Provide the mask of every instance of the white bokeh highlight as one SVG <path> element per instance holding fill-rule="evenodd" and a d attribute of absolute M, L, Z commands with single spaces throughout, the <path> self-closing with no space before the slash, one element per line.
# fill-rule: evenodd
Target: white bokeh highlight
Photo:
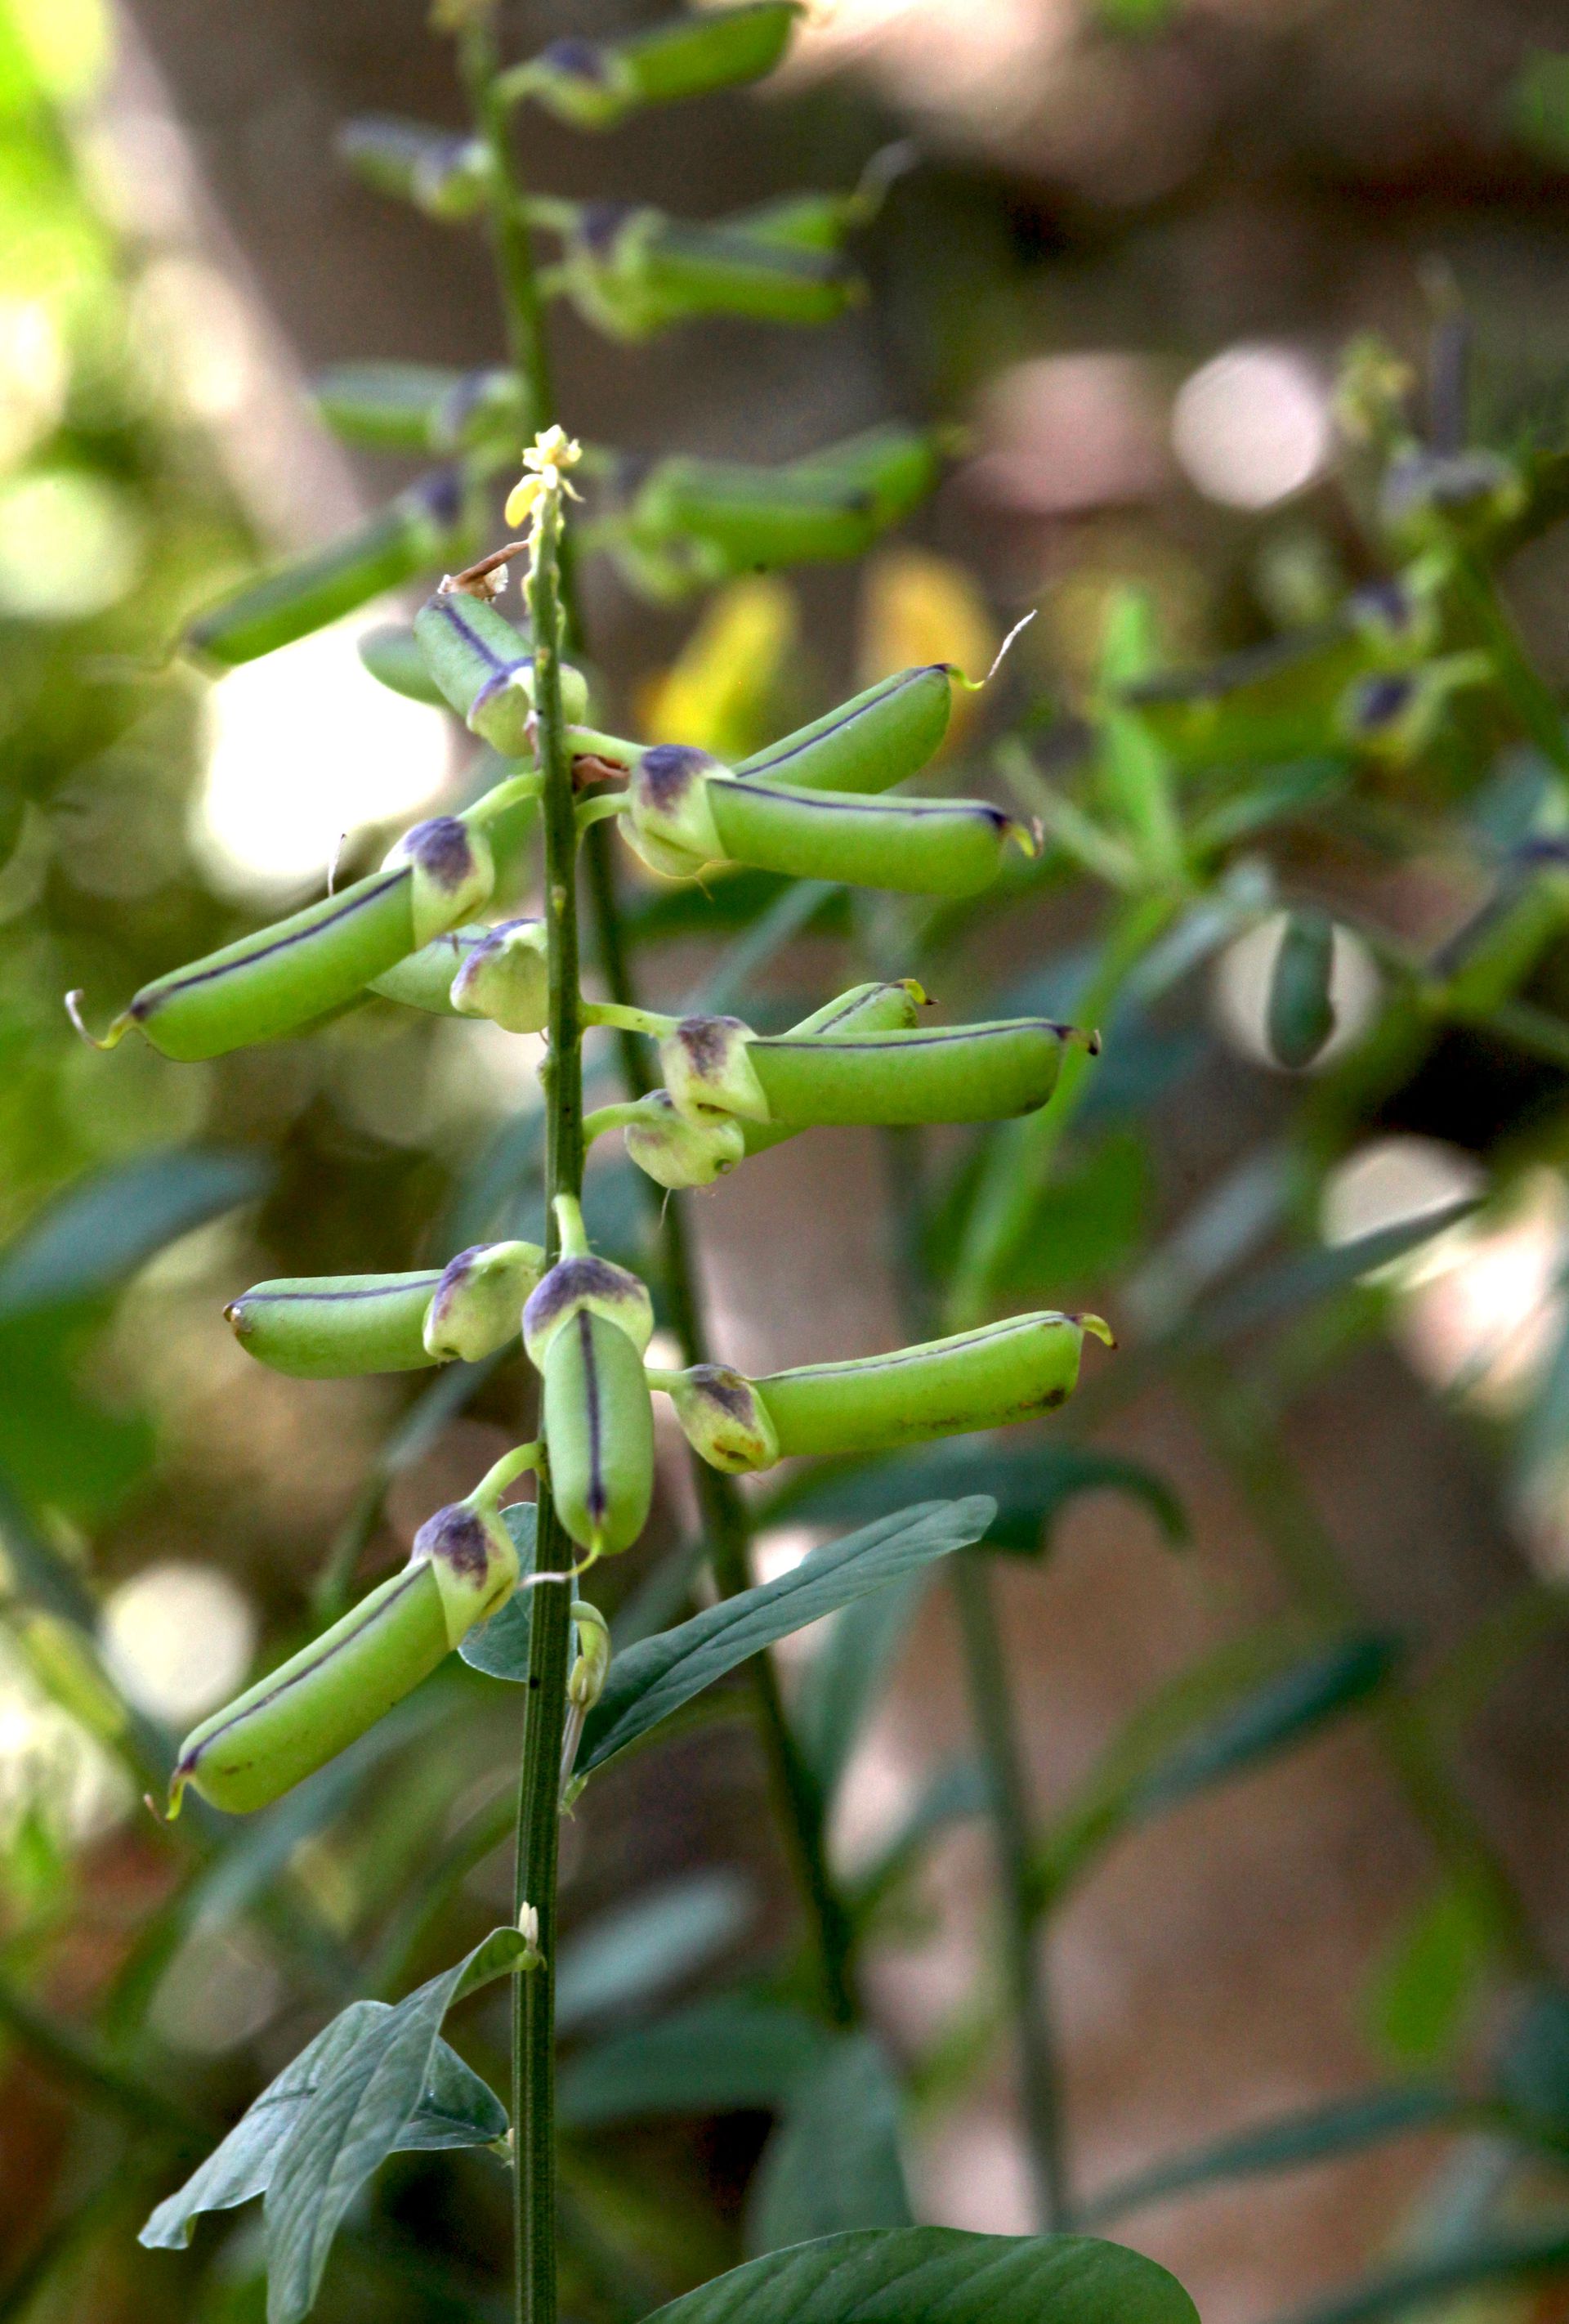
<path fill-rule="evenodd" d="M 256 1650 L 255 1612 L 234 1582 L 213 1567 L 170 1560 L 147 1568 L 113 1591 L 105 1607 L 101 1637 L 106 1665 L 128 1701 L 147 1716 L 173 1726 L 197 1719 L 239 1690 Z"/>
<path fill-rule="evenodd" d="M 1261 344 L 1238 346 L 1215 357 L 1188 377 L 1175 398 L 1171 427 L 1172 447 L 1184 471 L 1201 494 L 1225 505 L 1249 511 L 1268 508 L 1308 486 L 1323 467 L 1332 445 L 1332 422 L 1326 383 L 1314 364 L 1290 347 Z"/>

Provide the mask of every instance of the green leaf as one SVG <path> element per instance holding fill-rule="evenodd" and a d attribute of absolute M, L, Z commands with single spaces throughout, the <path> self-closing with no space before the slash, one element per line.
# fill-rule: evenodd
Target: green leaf
<path fill-rule="evenodd" d="M 268 2190 L 287 2138 L 311 2100 L 372 2029 L 395 2013 L 388 2004 L 363 1999 L 352 2004 L 327 2025 L 257 2098 L 224 2140 L 182 2187 L 154 2209 L 138 2237 L 146 2247 L 179 2249 L 188 2245 L 196 2218 L 205 2213 L 234 2208 Z M 507 2114 L 491 2089 L 445 2043 L 437 2042 L 415 2110 L 390 2151 L 485 2144 L 505 2135 Z"/>
<path fill-rule="evenodd" d="M 781 1579 L 724 1600 L 672 1630 L 643 1641 L 614 1658 L 603 1694 L 586 1723 L 578 1768 L 584 1773 L 602 1765 L 715 1681 L 777 1639 L 981 1537 L 996 1512 L 995 1501 L 979 1496 L 956 1501 L 926 1503 L 885 1517 L 813 1553 Z M 497 1674 L 522 1678 L 527 1668 Z"/>
<path fill-rule="evenodd" d="M 465 1635 L 458 1648 L 462 1660 L 486 1675 L 519 1683 L 527 1680 L 534 1591 L 520 1588 L 494 1615 Z M 535 1569 L 537 1515 L 534 1502 L 518 1502 L 502 1510 L 502 1519 L 518 1554 L 520 1579 L 526 1579 Z"/>
<path fill-rule="evenodd" d="M 749 2195 L 746 2239 L 750 2252 L 762 2254 L 854 2228 L 902 2228 L 913 2224 L 899 2142 L 900 2096 L 882 2045 L 864 2033 L 841 2039 L 794 2086 L 785 2115 L 766 2149 Z"/>
<path fill-rule="evenodd" d="M 1431 2064 L 1448 2055 L 1458 2044 L 1497 1953 L 1499 1932 L 1491 1901 L 1465 1881 L 1443 1883 L 1411 1917 L 1373 1978 L 1369 1994 L 1369 2011 L 1374 2036 L 1391 2057 L 1407 2065 Z"/>
<path fill-rule="evenodd" d="M 1521 2281 L 1569 2269 L 1569 2232 L 1560 2224 L 1532 2232 L 1486 2239 L 1401 2264 L 1353 2283 L 1349 2289 L 1296 2311 L 1284 2324 L 1371 2324 L 1372 2319 L 1427 2307 L 1452 2293 L 1485 2284 Z"/>
<path fill-rule="evenodd" d="M 898 1655 L 925 1591 L 930 1576 L 919 1572 L 848 1607 L 833 1618 L 826 1640 L 809 1665 L 794 1708 L 793 1720 L 802 1752 L 826 1801 L 830 1800 L 852 1754 L 856 1740 Z"/>
<path fill-rule="evenodd" d="M 1004 2237 L 931 2227 L 835 2235 L 751 2261 L 656 2311 L 648 2324 L 1197 2324 L 1194 2305 L 1176 2280 L 1156 2264 L 1114 2245 L 1079 2236 Z"/>
<path fill-rule="evenodd" d="M 1543 1987 L 1532 1996 L 1505 2044 L 1498 2067 L 1499 2089 L 1505 2101 L 1527 2125 L 1561 2144 L 1569 2136 L 1569 1995 L 1555 1987 Z"/>
<path fill-rule="evenodd" d="M 629 2008 L 647 2004 L 663 1990 L 707 1964 L 735 1941 L 752 1918 L 755 1902 L 748 1883 L 733 1871 L 718 1869 L 689 1876 L 645 1893 L 573 1932 L 560 1948 L 555 1980 L 555 2019 L 557 2034 L 564 2036 Z"/>
<path fill-rule="evenodd" d="M 314 2304 L 338 2226 L 362 2187 L 403 2137 L 430 2082 L 439 2027 L 448 2009 L 474 1988 L 515 1969 L 526 1950 L 526 1941 L 517 1930 L 497 1929 L 464 1959 L 391 2008 L 360 2025 L 356 2037 L 315 2089 L 283 2138 L 273 2161 L 264 2214 L 269 2279 L 268 2324 L 298 2324 Z"/>
<path fill-rule="evenodd" d="M 957 1437 L 899 1458 L 811 1471 L 777 1491 L 759 1511 L 760 1522 L 847 1523 L 867 1517 L 892 1498 L 955 1498 L 983 1491 L 996 1502 L 997 1513 L 986 1535 L 986 1547 L 1032 1555 L 1049 1543 L 1051 1529 L 1066 1505 L 1079 1493 L 1117 1489 L 1142 1500 L 1169 1541 L 1181 1542 L 1188 1530 L 1180 1502 L 1161 1478 L 1140 1462 L 1060 1440 L 1017 1448 L 1003 1434 Z"/>
<path fill-rule="evenodd" d="M 264 1192 L 271 1174 L 263 1158 L 244 1153 L 197 1149 L 167 1149 L 132 1160 L 74 1184 L 14 1241 L 0 1259 L 0 1320 L 91 1298 L 112 1289 L 161 1250 L 189 1231 Z"/>
<path fill-rule="evenodd" d="M 1466 1198 L 1346 1241 L 1294 1255 L 1251 1277 L 1213 1301 L 1205 1314 L 1184 1323 L 1183 1329 L 1208 1345 L 1283 1319 L 1325 1297 L 1353 1286 L 1360 1278 L 1394 1262 L 1476 1212 L 1478 1202 Z"/>
<path fill-rule="evenodd" d="M 1408 2133 L 1467 2119 L 1473 2109 L 1454 2091 L 1435 2084 L 1377 2089 L 1308 2107 L 1177 2155 L 1115 2182 L 1083 2209 L 1084 2219 L 1093 2224 L 1191 2188 L 1217 2181 L 1293 2169 L 1338 2156 Z"/>
<path fill-rule="evenodd" d="M 1279 1639 L 1256 1634 L 1228 1644 L 1169 1684 L 1140 1707 L 1047 1836 L 1035 1858 L 1034 1879 L 1041 1905 L 1052 1902 L 1110 1842 L 1137 1823 L 1219 1782 L 1252 1768 L 1366 1699 L 1388 1676 L 1393 1656 L 1387 1639 L 1358 1635 L 1281 1668 Z"/>
<path fill-rule="evenodd" d="M 818 2021 L 793 2009 L 736 1994 L 705 2000 L 648 2026 L 612 2037 L 563 2065 L 558 2088 L 558 2111 L 563 2124 L 581 2130 L 644 2116 L 701 2115 L 777 2107 L 821 2056 L 832 2038 Z"/>

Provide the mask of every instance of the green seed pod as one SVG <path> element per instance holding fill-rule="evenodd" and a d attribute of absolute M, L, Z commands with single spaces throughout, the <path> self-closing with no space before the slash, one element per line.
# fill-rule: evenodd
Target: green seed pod
<path fill-rule="evenodd" d="M 523 431 L 524 413 L 515 374 L 501 367 L 468 371 L 413 363 L 371 362 L 329 366 L 314 382 L 315 400 L 324 420 L 344 441 L 370 449 L 443 456 L 514 439 Z"/>
<path fill-rule="evenodd" d="M 426 1316 L 442 1277 L 439 1270 L 427 1269 L 409 1273 L 271 1279 L 254 1286 L 225 1309 L 225 1316 L 244 1351 L 273 1370 L 297 1378 L 339 1378 L 424 1368 L 433 1360 L 423 1336 Z"/>
<path fill-rule="evenodd" d="M 542 1371 L 551 1342 L 568 1320 L 580 1314 L 592 1314 L 613 1324 L 631 1341 L 640 1355 L 647 1347 L 654 1328 L 652 1304 L 647 1288 L 632 1272 L 585 1250 L 571 1251 L 557 1260 L 529 1296 L 523 1311 L 522 1328 L 527 1351 L 536 1369 Z"/>
<path fill-rule="evenodd" d="M 1422 754 L 1436 739 L 1450 712 L 1451 696 L 1463 688 L 1489 681 L 1493 672 L 1489 656 L 1474 651 L 1450 655 L 1408 670 L 1381 670 L 1358 679 L 1345 690 L 1336 708 L 1336 721 L 1342 738 L 1370 757 L 1401 765 Z"/>
<path fill-rule="evenodd" d="M 1293 911 L 1288 919 L 1271 973 L 1267 1011 L 1267 1032 L 1270 1050 L 1280 1065 L 1295 1070 L 1304 1069 L 1318 1056 L 1334 1031 L 1337 1017 L 1330 994 L 1335 947 L 1334 922 L 1320 910 Z"/>
<path fill-rule="evenodd" d="M 775 1458 L 870 1452 L 1032 1418 L 1063 1403 L 1077 1383 L 1083 1337 L 1087 1331 L 1115 1345 L 1106 1325 L 1096 1316 L 1039 1313 L 1014 1317 L 974 1331 L 873 1358 L 798 1368 L 749 1382 L 721 1371 L 719 1393 L 711 1381 L 694 1383 L 694 1374 L 654 1375 L 655 1384 L 668 1390 L 695 1450 L 721 1467 L 768 1466 L 747 1457 L 750 1443 Z"/>
<path fill-rule="evenodd" d="M 484 820 L 504 805 L 505 785 L 458 817 L 435 817 L 412 828 L 381 869 L 344 890 L 142 988 L 95 1046 L 111 1048 L 134 1027 L 163 1055 L 182 1062 L 200 1060 L 295 1031 L 352 1001 L 372 982 L 484 899 L 494 874 Z M 66 1002 L 78 1030 L 85 1034 L 74 992 Z"/>
<path fill-rule="evenodd" d="M 940 439 L 936 433 L 888 421 L 794 462 L 789 472 L 799 482 L 821 484 L 836 484 L 868 494 L 876 530 L 879 531 L 905 519 L 931 495 L 940 477 Z"/>
<path fill-rule="evenodd" d="M 226 1813 L 245 1813 L 267 1805 L 348 1747 L 432 1672 L 465 1634 L 505 1601 L 518 1581 L 517 1552 L 494 1510 L 475 1508 L 472 1499 L 439 1510 L 417 1535 L 408 1566 L 384 1582 L 313 1643 L 192 1731 L 181 1747 L 170 1785 L 170 1815 L 177 1813 L 187 1786 Z"/>
<path fill-rule="evenodd" d="M 248 661 L 324 627 L 383 592 L 400 586 L 422 570 L 451 561 L 463 545 L 462 497 L 456 473 L 444 470 L 416 484 L 361 528 L 323 549 L 295 560 L 221 600 L 188 624 L 184 641 L 192 651 L 226 667 Z"/>
<path fill-rule="evenodd" d="M 421 608 L 415 620 L 415 634 L 429 670 L 443 696 L 470 729 L 507 759 L 533 756 L 534 664 L 528 641 L 484 597 L 445 584 Z M 582 674 L 568 664 L 561 669 L 564 715 L 569 724 L 581 724 L 587 716 L 588 690 Z"/>
<path fill-rule="evenodd" d="M 687 1120 L 701 1123 L 727 1113 L 788 1131 L 832 1124 L 901 1126 L 1006 1119 L 1039 1109 L 1056 1087 L 1064 1047 L 1077 1038 L 1097 1049 L 1097 1040 L 1042 1019 L 1024 1019 L 965 1027 L 756 1038 L 732 1019 L 686 1019 L 661 1044 L 661 1058 L 673 1106 Z"/>
<path fill-rule="evenodd" d="M 658 1183 L 673 1189 L 708 1185 L 748 1156 L 762 1151 L 797 1133 L 799 1123 L 747 1121 L 729 1117 L 692 1122 L 678 1112 L 668 1091 L 659 1088 L 638 1102 L 623 1132 L 629 1158 Z M 913 980 L 863 984 L 830 1001 L 791 1029 L 793 1036 L 865 1034 L 913 1027 L 924 996 Z"/>
<path fill-rule="evenodd" d="M 475 924 L 446 931 L 372 982 L 371 991 L 430 1015 L 454 1016 L 458 1013 L 451 998 L 453 982 L 465 963 L 491 933 L 489 927 Z"/>
<path fill-rule="evenodd" d="M 906 669 L 873 686 L 823 717 L 755 753 L 737 766 L 739 777 L 785 780 L 796 788 L 870 793 L 886 790 L 920 770 L 934 756 L 947 735 L 952 696 L 950 666 L 935 664 Z"/>
<path fill-rule="evenodd" d="M 439 1363 L 457 1360 L 474 1363 L 503 1346 L 520 1333 L 523 1305 L 545 1274 L 545 1252 L 540 1246 L 520 1240 L 473 1247 L 455 1255 L 441 1275 L 425 1316 L 422 1341 L 430 1359 Z"/>
<path fill-rule="evenodd" d="M 500 923 L 485 933 L 479 944 L 469 949 L 450 984 L 451 1003 L 459 1015 L 488 1019 L 516 1034 L 543 1031 L 548 1020 L 548 946 L 545 924 L 537 918 L 525 918 Z"/>
<path fill-rule="evenodd" d="M 340 129 L 335 141 L 338 158 L 363 182 L 377 191 L 408 202 L 425 215 L 449 223 L 476 216 L 488 198 L 491 177 L 489 154 L 482 140 L 475 136 L 455 135 L 427 124 L 393 116 L 372 115 L 349 121 Z"/>
<path fill-rule="evenodd" d="M 601 1695 L 613 1655 L 610 1632 L 602 1613 L 589 1601 L 573 1600 L 571 1617 L 576 1632 L 578 1650 L 567 1680 L 568 1704 L 580 1711 L 591 1710 Z"/>
<path fill-rule="evenodd" d="M 707 225 L 674 219 L 652 208 L 594 202 L 579 209 L 566 232 L 557 281 L 587 321 L 618 339 L 639 340 L 684 320 L 719 314 L 782 324 L 812 326 L 833 320 L 860 294 L 860 285 L 835 254 L 769 243 L 722 224 Z"/>
<path fill-rule="evenodd" d="M 630 772 L 627 812 L 619 818 L 623 835 L 652 869 L 675 876 L 693 876 L 709 862 L 730 862 L 802 877 L 922 894 L 965 896 L 977 891 L 996 878 L 1009 838 L 1033 853 L 1032 835 L 1000 809 L 986 802 L 841 796 L 780 783 L 736 778 L 703 752 L 665 744 L 643 753 Z"/>
<path fill-rule="evenodd" d="M 651 1404 L 639 1346 L 619 1323 L 585 1304 L 574 1307 L 550 1333 L 542 1365 L 542 1430 L 547 1451 L 549 1485 L 555 1509 L 571 1539 L 592 1556 L 615 1554 L 631 1545 L 645 1526 L 653 1494 L 654 1452 Z"/>
<path fill-rule="evenodd" d="M 390 622 L 362 634 L 355 642 L 362 666 L 381 685 L 406 698 L 439 708 L 445 706 L 445 697 L 431 677 L 410 625 Z"/>
<path fill-rule="evenodd" d="M 569 36 L 556 40 L 535 58 L 504 76 L 503 91 L 509 97 L 531 97 L 568 124 L 582 130 L 609 130 L 638 107 L 683 100 L 757 79 L 772 70 L 783 54 L 800 8 L 791 0 L 752 0 L 752 5 L 692 14 L 610 44 Z"/>
<path fill-rule="evenodd" d="M 732 229 L 755 239 L 785 248 L 831 253 L 840 251 L 850 230 L 867 217 L 867 206 L 859 194 L 810 191 L 783 196 L 733 215 L 729 222 Z"/>
<path fill-rule="evenodd" d="M 1473 541 L 1519 515 L 1528 497 L 1525 480 L 1517 466 L 1491 450 L 1474 447 L 1451 454 L 1413 449 L 1394 458 L 1384 474 L 1380 493 L 1380 513 L 1388 530 L 1404 541 L 1443 546 L 1458 537 Z"/>

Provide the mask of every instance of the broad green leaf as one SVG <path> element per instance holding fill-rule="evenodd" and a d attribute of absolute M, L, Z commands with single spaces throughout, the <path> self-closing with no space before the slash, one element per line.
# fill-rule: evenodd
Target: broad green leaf
<path fill-rule="evenodd" d="M 467 1993 L 516 1968 L 527 1943 L 516 1930 L 498 1929 L 463 1960 L 381 2015 L 362 2022 L 354 2039 L 316 2087 L 282 2139 L 274 2159 L 263 2211 L 269 2275 L 268 2324 L 298 2324 L 314 2304 L 338 2226 L 363 2184 L 402 2139 L 431 2080 L 436 2040 L 445 2012 Z"/>
<path fill-rule="evenodd" d="M 835 2235 L 753 2260 L 659 2310 L 648 2324 L 1197 2324 L 1194 2305 L 1176 2280 L 1156 2264 L 1115 2245 L 1080 2236 L 1006 2237 L 930 2227 Z"/>
<path fill-rule="evenodd" d="M 1142 1704 L 1051 1831 L 1037 1854 L 1033 1876 L 1041 1905 L 1056 1898 L 1099 1852 L 1134 1824 L 1222 1780 L 1252 1768 L 1367 1698 L 1389 1676 L 1392 1650 L 1382 1637 L 1357 1636 L 1280 1667 L 1280 1642 L 1264 1634 L 1231 1642 Z"/>
<path fill-rule="evenodd" d="M 521 1683 L 527 1678 L 534 1591 L 521 1588 L 488 1620 L 468 1632 L 459 1645 L 461 1659 L 487 1675 Z M 534 1502 L 518 1502 L 502 1511 L 503 1521 L 518 1553 L 520 1578 L 531 1575 L 535 1564 L 537 1514 Z"/>
<path fill-rule="evenodd" d="M 954 1438 L 895 1459 L 818 1469 L 783 1487 L 764 1506 L 760 1518 L 812 1524 L 864 1520 L 891 1499 L 955 1498 L 983 1490 L 997 1503 L 997 1513 L 986 1535 L 986 1547 L 1033 1555 L 1050 1541 L 1051 1528 L 1069 1502 L 1081 1493 L 1117 1490 L 1141 1499 L 1168 1540 L 1179 1543 L 1188 1536 L 1185 1514 L 1174 1492 L 1154 1471 L 1137 1462 L 1061 1440 L 1020 1447 L 1000 1434 Z"/>
<path fill-rule="evenodd" d="M 1382 2088 L 1307 2107 L 1176 2155 L 1115 2182 L 1081 2209 L 1086 2222 L 1095 2224 L 1193 2187 L 1297 2168 L 1344 2154 L 1404 2134 L 1465 2120 L 1474 2109 L 1454 2091 L 1436 2085 Z"/>
<path fill-rule="evenodd" d="M 188 2245 L 196 2218 L 204 2213 L 235 2208 L 268 2190 L 285 2142 L 310 2100 L 370 2031 L 393 2014 L 387 2004 L 362 1999 L 353 2004 L 330 2023 L 257 2098 L 225 2138 L 183 2186 L 153 2211 L 138 2238 L 147 2247 L 178 2249 Z M 414 2114 L 400 2131 L 391 2151 L 490 2143 L 505 2134 L 508 2116 L 492 2092 L 445 2043 L 436 2043 Z"/>
<path fill-rule="evenodd" d="M 558 2034 L 567 2035 L 650 2000 L 719 1956 L 739 1937 L 753 1916 L 754 1899 L 748 1883 L 733 1871 L 717 1869 L 692 1875 L 645 1892 L 574 1932 L 561 1944 L 555 1981 L 555 2018 Z"/>
<path fill-rule="evenodd" d="M 643 2116 L 698 2115 L 778 2107 L 833 2040 L 820 2022 L 793 2008 L 734 1994 L 697 2003 L 655 2024 L 611 2037 L 562 2066 L 557 2105 L 563 2124 L 580 2130 Z"/>
<path fill-rule="evenodd" d="M 726 1673 L 783 1637 L 981 1537 L 996 1511 L 996 1502 L 980 1495 L 959 1501 L 926 1503 L 877 1521 L 846 1538 L 815 1551 L 786 1575 L 709 1607 L 683 1625 L 632 1646 L 613 1660 L 604 1692 L 587 1721 L 578 1766 L 584 1773 L 602 1765 Z M 497 1674 L 525 1677 L 526 1668 Z"/>
<path fill-rule="evenodd" d="M 1455 1879 L 1442 1884 L 1408 1921 L 1372 1978 L 1369 1995 L 1369 2015 L 1376 2039 L 1390 2055 L 1407 2066 L 1433 2065 L 1453 2052 L 1462 2037 L 1497 1954 L 1499 1932 L 1490 1901 L 1469 1884 Z"/>
<path fill-rule="evenodd" d="M 794 1706 L 792 1720 L 801 1748 L 825 1800 L 830 1799 L 848 1765 L 859 1733 L 899 1654 L 925 1591 L 929 1576 L 921 1572 L 847 1607 L 833 1618 L 826 1638 L 808 1666 Z"/>
<path fill-rule="evenodd" d="M 900 2095 L 885 2053 L 876 2039 L 863 2033 L 840 2039 L 793 2089 L 784 2117 L 769 2140 L 749 2193 L 746 2239 L 751 2253 L 765 2253 L 855 2228 L 901 2228 L 913 2224 L 899 2142 Z"/>
<path fill-rule="evenodd" d="M 189 1231 L 264 1192 L 271 1171 L 263 1157 L 244 1153 L 188 1148 L 142 1156 L 73 1184 L 10 1245 L 0 1260 L 0 1320 L 94 1297 L 112 1289 L 160 1250 Z"/>

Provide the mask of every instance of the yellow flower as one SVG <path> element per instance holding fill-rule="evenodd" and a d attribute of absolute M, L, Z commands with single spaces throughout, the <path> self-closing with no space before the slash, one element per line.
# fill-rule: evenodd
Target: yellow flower
<path fill-rule="evenodd" d="M 563 472 L 577 464 L 583 456 L 581 443 L 568 438 L 560 425 L 554 425 L 537 435 L 533 445 L 524 450 L 522 457 L 525 474 L 508 498 L 505 508 L 505 521 L 514 529 L 531 517 L 537 503 L 546 493 L 564 494 L 577 500 L 580 496 Z"/>

